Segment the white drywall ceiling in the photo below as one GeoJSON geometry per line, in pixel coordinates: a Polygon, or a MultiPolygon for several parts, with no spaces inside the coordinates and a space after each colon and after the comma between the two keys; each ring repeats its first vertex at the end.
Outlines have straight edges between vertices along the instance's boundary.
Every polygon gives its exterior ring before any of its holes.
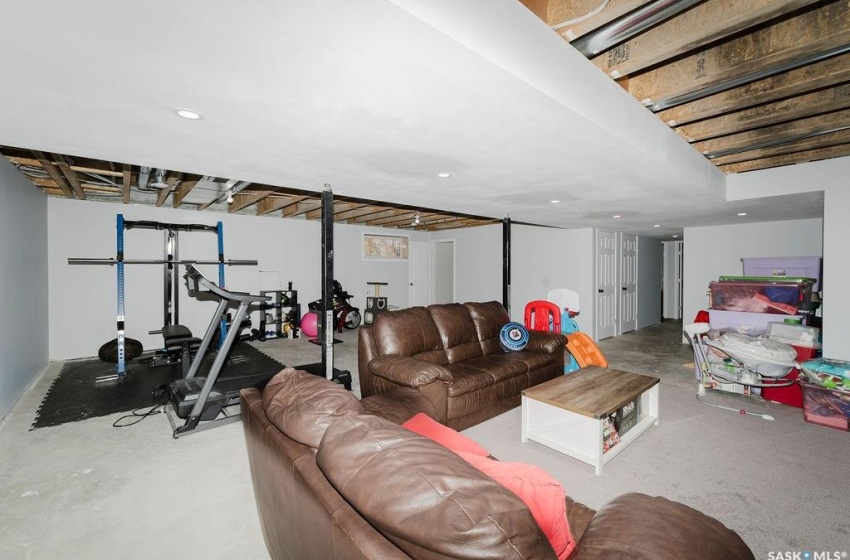
{"type": "Polygon", "coordinates": [[[652,235],[681,232],[682,227],[737,222],[736,212],[746,209],[749,221],[822,217],[822,194],[816,192],[743,202],[725,203],[725,176],[514,0],[369,0],[204,2],[200,0],[127,2],[88,0],[67,3],[19,0],[3,3],[0,54],[0,144],[311,190],[330,182],[336,194],[501,218],[507,213],[516,221],[564,227],[602,227],[652,235]],[[171,112],[185,106],[205,114],[202,121],[186,121],[171,112]]]}

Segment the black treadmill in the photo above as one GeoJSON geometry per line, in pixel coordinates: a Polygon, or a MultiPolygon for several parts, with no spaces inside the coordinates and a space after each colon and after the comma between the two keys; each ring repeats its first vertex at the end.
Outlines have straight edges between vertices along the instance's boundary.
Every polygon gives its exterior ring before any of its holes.
{"type": "Polygon", "coordinates": [[[173,438],[237,421],[241,418],[240,412],[228,413],[228,407],[239,404],[239,391],[244,388],[264,386],[273,373],[259,376],[219,378],[220,374],[232,346],[238,335],[239,327],[247,315],[249,305],[269,301],[271,297],[229,291],[218,286],[210,280],[193,264],[187,264],[184,276],[191,296],[196,296],[203,292],[219,300],[217,309],[196,352],[188,372],[183,377],[164,386],[172,407],[166,406],[166,411],[173,430],[173,438]],[[197,375],[216,331],[220,326],[231,303],[239,303],[232,323],[233,328],[228,330],[206,377],[197,375]],[[182,425],[175,419],[175,415],[184,421],[182,425]]]}

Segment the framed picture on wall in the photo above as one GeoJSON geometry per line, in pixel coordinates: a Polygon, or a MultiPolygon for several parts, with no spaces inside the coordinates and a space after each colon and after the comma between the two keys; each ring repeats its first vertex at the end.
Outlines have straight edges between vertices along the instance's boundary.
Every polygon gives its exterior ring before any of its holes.
{"type": "Polygon", "coordinates": [[[363,234],[363,259],[369,259],[392,260],[407,260],[409,252],[409,237],[405,236],[395,236],[372,234],[363,234]]]}

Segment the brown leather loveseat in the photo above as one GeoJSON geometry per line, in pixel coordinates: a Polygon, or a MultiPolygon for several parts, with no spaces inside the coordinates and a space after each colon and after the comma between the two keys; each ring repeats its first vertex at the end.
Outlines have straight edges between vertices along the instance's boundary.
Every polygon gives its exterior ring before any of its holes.
{"type": "MultiPolygon", "coordinates": [[[[414,389],[402,388],[361,400],[335,383],[299,370],[286,369],[273,378],[262,392],[252,388],[241,391],[241,402],[250,468],[263,536],[272,560],[325,560],[554,559],[555,552],[523,502],[514,494],[446,448],[399,425],[419,411],[434,416],[430,402],[414,389]]],[[[566,515],[576,544],[568,560],[674,560],[697,557],[703,560],[752,560],[754,556],[738,535],[712,518],[682,504],[641,494],[626,494],[614,500],[596,512],[568,499],[566,515]]]]}
{"type": "Polygon", "coordinates": [[[411,387],[423,393],[434,405],[440,422],[459,431],[520,405],[522,390],[563,374],[566,337],[558,333],[531,331],[528,344],[522,352],[507,352],[502,349],[499,338],[501,328],[511,320],[501,303],[492,301],[483,303],[443,304],[411,308],[379,314],[372,327],[361,327],[359,334],[358,361],[360,389],[363,398],[399,387],[411,387]]]}

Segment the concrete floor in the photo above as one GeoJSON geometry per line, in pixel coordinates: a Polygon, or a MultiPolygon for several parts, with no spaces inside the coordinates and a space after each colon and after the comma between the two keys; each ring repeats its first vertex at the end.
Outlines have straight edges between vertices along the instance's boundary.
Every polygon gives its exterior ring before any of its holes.
{"type": "MultiPolygon", "coordinates": [[[[238,558],[248,560],[268,558],[259,528],[247,462],[241,422],[174,440],[165,414],[155,415],[131,427],[116,428],[111,425],[119,415],[29,431],[39,404],[63,364],[52,362],[6,417],[0,427],[0,558],[50,560],[59,558],[147,560],[151,558],[212,559],[238,558]]],[[[681,344],[681,323],[667,322],[640,331],[603,341],[600,345],[612,367],[655,375],[690,403],[694,382],[690,348],[681,344]]],[[[268,341],[255,346],[287,365],[295,366],[320,361],[320,347],[301,339],[268,341]]],[[[336,334],[344,342],[334,346],[336,367],[356,373],[357,331],[336,334]]],[[[713,410],[703,406],[698,413],[707,415],[713,410]]],[[[576,463],[575,468],[585,470],[586,465],[576,463]]]]}

